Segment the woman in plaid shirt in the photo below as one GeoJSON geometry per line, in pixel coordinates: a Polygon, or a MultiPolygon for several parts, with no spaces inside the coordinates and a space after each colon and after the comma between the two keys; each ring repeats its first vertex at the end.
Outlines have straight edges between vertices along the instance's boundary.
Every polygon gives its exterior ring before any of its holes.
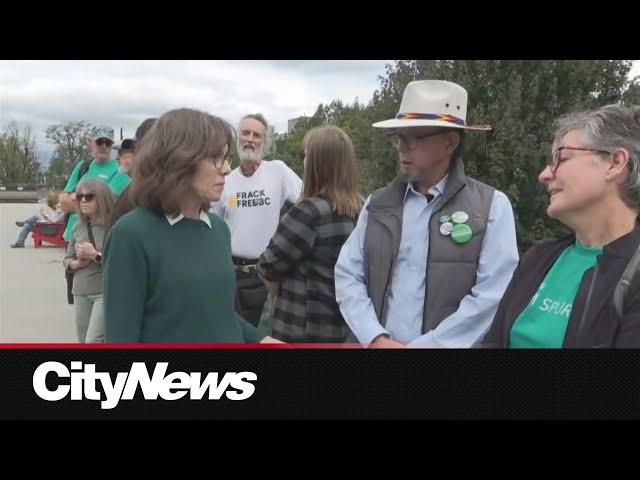
{"type": "Polygon", "coordinates": [[[271,295],[275,296],[274,318],[272,337],[290,343],[344,343],[349,331],[336,302],[334,282],[334,268],[342,246],[355,227],[363,202],[357,186],[355,150],[352,141],[344,131],[334,126],[323,126],[309,131],[304,140],[304,185],[300,201],[289,209],[279,225],[267,248],[260,258],[257,268],[271,295]]]}

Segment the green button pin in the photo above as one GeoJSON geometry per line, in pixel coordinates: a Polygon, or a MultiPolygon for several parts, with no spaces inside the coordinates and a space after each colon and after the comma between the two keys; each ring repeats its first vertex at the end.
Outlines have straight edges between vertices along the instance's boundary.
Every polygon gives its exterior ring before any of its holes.
{"type": "Polygon", "coordinates": [[[448,222],[451,220],[451,216],[448,214],[444,214],[440,216],[440,223],[444,223],[443,224],[448,222]]]}
{"type": "Polygon", "coordinates": [[[462,244],[467,242],[471,239],[472,235],[472,230],[468,225],[464,224],[458,224],[453,227],[451,232],[451,236],[453,241],[457,243],[462,244]]]}
{"type": "Polygon", "coordinates": [[[459,211],[452,214],[451,218],[454,222],[458,224],[462,224],[466,222],[468,219],[468,214],[462,211],[459,211]]]}

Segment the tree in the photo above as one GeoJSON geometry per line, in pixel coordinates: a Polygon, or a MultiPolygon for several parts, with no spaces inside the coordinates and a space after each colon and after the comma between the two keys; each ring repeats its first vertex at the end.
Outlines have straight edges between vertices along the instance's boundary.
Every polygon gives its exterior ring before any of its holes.
{"type": "Polygon", "coordinates": [[[33,134],[31,125],[27,123],[21,125],[14,121],[10,121],[5,130],[0,135],[0,184],[6,185],[17,184],[36,184],[38,180],[41,166],[38,160],[37,149],[37,143],[33,134]]]}
{"type": "Polygon", "coordinates": [[[88,140],[91,136],[93,125],[85,121],[77,121],[51,125],[46,129],[46,137],[49,141],[56,146],[53,156],[49,163],[47,174],[49,185],[55,188],[62,188],[74,167],[79,161],[90,157],[91,153],[88,140]]]}
{"type": "MultiPolygon", "coordinates": [[[[380,88],[374,93],[372,104],[374,121],[391,118],[397,113],[404,89],[409,81],[429,78],[453,81],[465,87],[469,94],[467,122],[491,124],[494,128],[489,133],[469,133],[464,166],[468,174],[507,193],[514,207],[521,250],[529,248],[533,242],[545,237],[561,235],[565,228],[545,215],[548,199],[537,179],[550,152],[554,121],[559,116],[573,110],[598,107],[606,104],[620,102],[630,83],[627,78],[633,61],[612,60],[562,61],[505,60],[491,61],[476,60],[434,61],[414,60],[396,62],[387,68],[387,76],[381,79],[380,88]]],[[[389,166],[397,164],[396,154],[387,155],[381,148],[379,161],[387,172],[389,166]]]]}
{"type": "Polygon", "coordinates": [[[625,92],[623,98],[624,103],[632,105],[640,106],[640,76],[636,76],[632,81],[625,92]]]}
{"type": "Polygon", "coordinates": [[[301,176],[303,175],[303,166],[304,150],[303,146],[304,138],[308,131],[315,127],[328,124],[340,127],[350,136],[354,144],[358,165],[361,193],[367,194],[383,185],[389,175],[378,161],[379,155],[379,149],[389,149],[388,141],[382,146],[376,144],[372,137],[373,133],[371,127],[372,120],[371,107],[360,102],[356,99],[353,104],[345,104],[339,100],[319,105],[312,117],[300,119],[292,132],[280,136],[278,144],[278,157],[284,160],[301,176]]]}

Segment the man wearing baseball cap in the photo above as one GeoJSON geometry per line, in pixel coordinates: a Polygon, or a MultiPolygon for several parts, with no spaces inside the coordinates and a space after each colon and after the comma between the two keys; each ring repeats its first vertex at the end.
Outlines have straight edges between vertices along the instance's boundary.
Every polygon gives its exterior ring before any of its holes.
{"type": "MultiPolygon", "coordinates": [[[[90,136],[87,140],[89,145],[91,157],[77,163],[70,176],[60,196],[60,205],[65,214],[66,228],[63,236],[65,240],[69,241],[73,230],[77,222],[77,213],[78,206],[75,193],[77,185],[81,179],[97,179],[107,183],[117,197],[129,183],[130,179],[126,174],[119,172],[119,166],[116,160],[111,159],[112,149],[114,142],[114,129],[105,125],[98,125],[93,128],[90,136]]],[[[67,275],[67,285],[68,303],[73,303],[70,293],[72,277],[67,275]]]]}
{"type": "Polygon", "coordinates": [[[117,159],[120,165],[120,170],[125,173],[131,176],[132,169],[133,167],[134,153],[137,142],[139,142],[149,129],[154,125],[157,118],[151,117],[143,121],[138,127],[133,138],[129,138],[125,139],[119,144],[114,145],[113,147],[117,152],[117,159]]]}
{"type": "Polygon", "coordinates": [[[129,174],[132,166],[133,159],[133,155],[135,144],[135,139],[124,139],[121,143],[113,146],[113,149],[117,151],[116,159],[119,164],[120,171],[124,173],[129,174]]]}
{"type": "MultiPolygon", "coordinates": [[[[155,123],[158,118],[152,117],[143,121],[137,128],[134,138],[123,140],[121,144],[117,146],[119,149],[120,170],[130,178],[135,158],[135,149],[137,144],[151,128],[155,123]]],[[[107,233],[112,225],[122,216],[134,209],[135,207],[130,195],[129,185],[127,185],[119,196],[110,214],[106,228],[107,233]]]]}
{"type": "Polygon", "coordinates": [[[394,118],[374,123],[373,127],[385,129],[399,156],[399,175],[387,186],[373,193],[366,201],[355,229],[343,247],[335,268],[336,297],[346,322],[359,343],[377,348],[420,347],[451,348],[469,348],[482,338],[489,327],[519,259],[513,210],[505,193],[465,175],[462,146],[465,136],[474,131],[490,130],[489,126],[468,124],[467,119],[467,90],[455,83],[439,80],[411,81],[405,89],[399,110],[394,118]]]}

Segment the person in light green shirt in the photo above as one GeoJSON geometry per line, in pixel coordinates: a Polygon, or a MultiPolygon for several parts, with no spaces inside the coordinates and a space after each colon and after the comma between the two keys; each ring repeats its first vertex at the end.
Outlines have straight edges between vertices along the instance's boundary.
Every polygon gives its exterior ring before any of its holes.
{"type": "MultiPolygon", "coordinates": [[[[112,149],[114,142],[114,130],[110,127],[101,125],[94,128],[90,143],[92,157],[88,169],[81,179],[98,179],[106,182],[117,197],[124,190],[131,180],[126,173],[119,171],[119,165],[117,161],[111,158],[112,149]]],[[[76,165],[69,178],[60,197],[60,203],[63,210],[70,214],[65,231],[63,236],[65,240],[70,241],[71,233],[77,222],[77,205],[74,192],[79,181],[79,173],[84,162],[82,161],[76,165]]]]}

